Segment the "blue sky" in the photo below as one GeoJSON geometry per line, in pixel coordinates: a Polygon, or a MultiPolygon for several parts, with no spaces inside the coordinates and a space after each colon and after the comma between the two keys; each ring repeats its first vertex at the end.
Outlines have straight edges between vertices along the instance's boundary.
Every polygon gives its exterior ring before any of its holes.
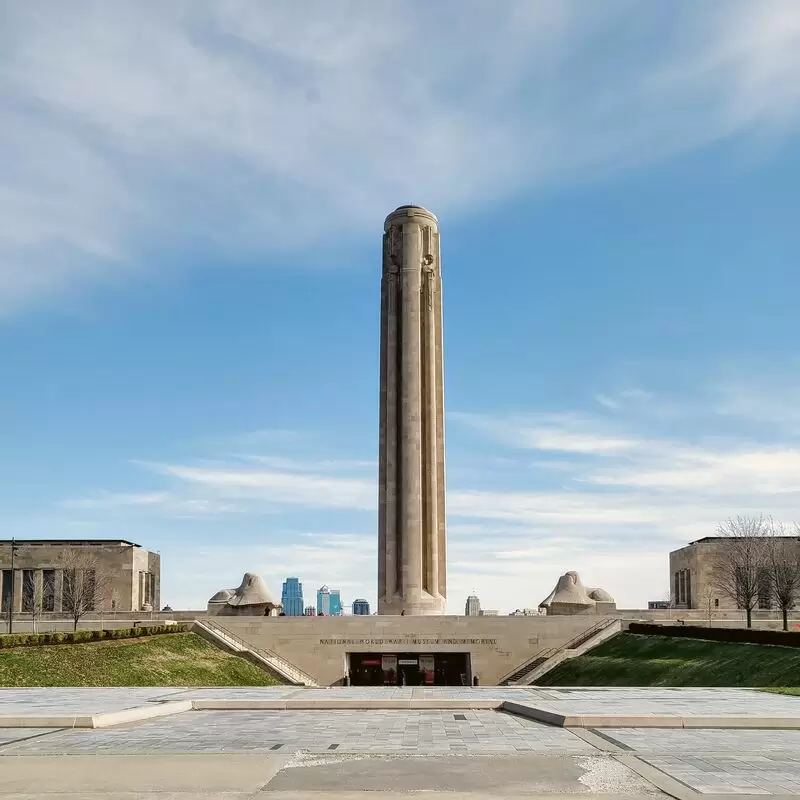
{"type": "Polygon", "coordinates": [[[285,576],[299,575],[309,596],[322,582],[375,603],[378,309],[382,220],[397,204],[423,203],[441,218],[444,275],[450,610],[459,613],[473,589],[489,609],[536,606],[568,568],[610,591],[624,607],[637,607],[668,592],[667,554],[736,513],[770,513],[787,522],[800,518],[800,387],[797,336],[800,144],[800,8],[795,2],[647,4],[639,2],[363,2],[267,4],[242,0],[158,3],[0,2],[0,385],[0,523],[5,537],[126,537],[163,553],[162,602],[197,609],[219,588],[237,585],[245,569],[262,573],[276,595],[285,576]]]}

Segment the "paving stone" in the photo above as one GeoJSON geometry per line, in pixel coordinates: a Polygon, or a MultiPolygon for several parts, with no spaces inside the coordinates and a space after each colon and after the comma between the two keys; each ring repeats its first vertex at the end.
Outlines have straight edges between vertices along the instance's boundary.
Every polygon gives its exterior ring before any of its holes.
{"type": "Polygon", "coordinates": [[[445,711],[212,711],[192,712],[129,726],[98,730],[68,730],[38,739],[9,744],[0,751],[4,754],[82,753],[97,752],[129,753],[242,752],[266,751],[279,744],[287,751],[327,752],[332,744],[338,745],[337,752],[394,752],[399,748],[421,754],[434,749],[475,753],[512,752],[519,746],[536,752],[573,753],[595,752],[592,746],[567,731],[495,711],[464,711],[465,720],[454,722],[452,713],[445,711]],[[430,736],[420,736],[420,724],[430,727],[430,736]]]}
{"type": "Polygon", "coordinates": [[[184,690],[180,688],[144,687],[97,688],[91,687],[69,688],[46,687],[42,688],[12,688],[0,689],[0,715],[54,715],[81,714],[90,715],[105,712],[118,711],[142,705],[152,701],[174,699],[184,690]]]}
{"type": "Polygon", "coordinates": [[[567,715],[638,716],[649,715],[704,716],[800,717],[800,697],[775,694],[746,689],[704,688],[613,688],[562,689],[552,688],[545,691],[533,689],[527,700],[539,700],[548,709],[567,715]]]}

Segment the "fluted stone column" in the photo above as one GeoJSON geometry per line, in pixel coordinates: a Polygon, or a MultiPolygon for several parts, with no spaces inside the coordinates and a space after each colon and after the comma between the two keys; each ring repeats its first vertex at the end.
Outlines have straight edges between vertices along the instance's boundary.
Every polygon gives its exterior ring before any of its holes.
{"type": "Polygon", "coordinates": [[[380,449],[379,468],[379,565],[378,614],[444,614],[446,602],[446,568],[444,486],[444,438],[441,282],[438,220],[428,211],[418,206],[402,206],[388,216],[385,223],[381,301],[380,449]]]}

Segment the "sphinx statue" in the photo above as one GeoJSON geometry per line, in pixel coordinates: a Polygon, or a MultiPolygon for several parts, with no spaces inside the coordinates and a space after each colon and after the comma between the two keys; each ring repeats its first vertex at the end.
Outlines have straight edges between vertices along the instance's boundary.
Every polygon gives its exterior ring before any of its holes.
{"type": "Polygon", "coordinates": [[[275,603],[262,577],[254,573],[246,572],[240,585],[235,589],[223,589],[217,592],[208,602],[207,610],[209,615],[230,616],[234,615],[255,616],[270,616],[275,609],[279,608],[279,604],[275,603]]]}
{"type": "Polygon", "coordinates": [[[538,606],[549,615],[564,615],[586,613],[593,613],[604,614],[616,609],[615,601],[609,593],[600,588],[585,587],[576,571],[569,571],[560,577],[554,589],[538,606]]]}

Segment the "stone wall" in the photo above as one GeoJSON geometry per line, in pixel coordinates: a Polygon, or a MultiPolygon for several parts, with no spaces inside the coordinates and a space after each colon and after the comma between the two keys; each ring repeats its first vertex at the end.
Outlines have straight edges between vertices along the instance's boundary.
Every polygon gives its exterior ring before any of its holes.
{"type": "Polygon", "coordinates": [[[482,685],[495,684],[539,652],[561,646],[598,623],[598,616],[534,617],[386,616],[332,617],[215,618],[215,622],[236,634],[255,648],[273,651],[310,675],[322,686],[340,683],[347,671],[347,654],[359,652],[382,653],[427,653],[448,652],[471,653],[472,675],[477,675],[482,685]]]}

